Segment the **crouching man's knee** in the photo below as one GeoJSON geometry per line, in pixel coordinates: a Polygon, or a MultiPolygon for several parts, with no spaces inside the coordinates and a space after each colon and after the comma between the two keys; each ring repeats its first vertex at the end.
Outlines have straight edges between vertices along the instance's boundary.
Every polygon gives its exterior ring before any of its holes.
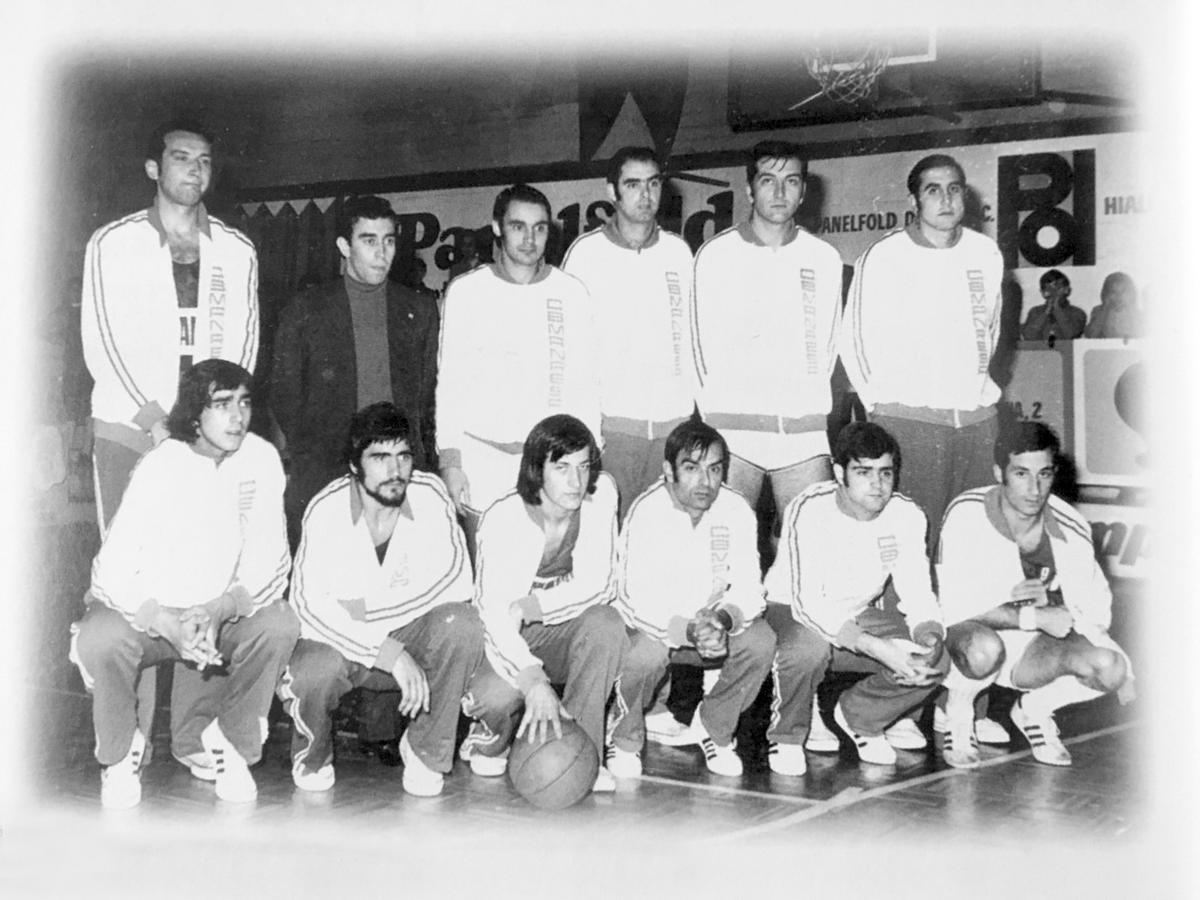
{"type": "Polygon", "coordinates": [[[967,621],[950,626],[947,632],[946,646],[952,660],[962,674],[971,679],[981,679],[986,678],[998,671],[1005,659],[1005,648],[999,635],[991,628],[976,622],[967,621]]]}

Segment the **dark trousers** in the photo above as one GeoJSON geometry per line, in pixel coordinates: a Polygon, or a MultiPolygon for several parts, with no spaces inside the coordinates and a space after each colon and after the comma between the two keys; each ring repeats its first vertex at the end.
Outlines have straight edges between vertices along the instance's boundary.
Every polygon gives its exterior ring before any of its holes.
{"type": "MultiPolygon", "coordinates": [[[[839,701],[848,722],[863,735],[872,736],[880,734],[907,711],[918,705],[940,686],[941,680],[925,687],[899,684],[890,669],[871,657],[832,645],[824,637],[795,621],[789,605],[768,603],[765,617],[778,638],[774,666],[774,692],[767,740],[787,744],[802,744],[808,735],[811,724],[812,701],[819,684],[829,671],[869,673],[866,677],[841,693],[839,701]]],[[[854,619],[864,631],[878,637],[912,638],[905,620],[897,611],[869,607],[854,619]]],[[[950,658],[944,647],[932,665],[945,677],[950,665],[950,658]]]]}
{"type": "MultiPolygon", "coordinates": [[[[539,658],[551,683],[563,686],[562,705],[592,740],[602,762],[605,736],[605,714],[608,701],[628,651],[628,641],[624,624],[616,610],[605,604],[589,608],[571,621],[554,625],[532,623],[522,626],[521,633],[533,654],[539,658]]],[[[507,732],[497,734],[491,749],[481,751],[486,755],[496,755],[511,742],[516,716],[506,719],[505,712],[522,706],[523,699],[519,691],[486,666],[472,689],[474,704],[466,713],[487,720],[490,729],[508,728],[507,732]]]]}
{"type": "Polygon", "coordinates": [[[635,629],[627,629],[631,646],[617,683],[617,706],[612,725],[612,742],[622,750],[639,752],[645,741],[645,711],[651,708],[666,679],[668,663],[720,669],[719,679],[697,709],[701,723],[717,745],[726,746],[731,743],[741,714],[754,702],[770,669],[775,649],[775,636],[763,619],[756,619],[745,630],[728,638],[728,655],[720,660],[705,660],[691,647],[669,649],[659,641],[635,629]]]}
{"type": "MultiPolygon", "coordinates": [[[[248,764],[259,760],[272,694],[299,635],[299,623],[289,606],[279,601],[250,616],[224,623],[217,634],[217,645],[225,664],[218,670],[207,671],[195,680],[199,690],[188,712],[200,731],[216,718],[223,733],[248,764]]],[[[127,754],[138,724],[136,683],[140,670],[164,661],[181,662],[181,657],[169,642],[134,629],[122,615],[98,603],[91,604],[80,621],[74,625],[71,656],[93,696],[93,718],[96,736],[96,759],[105,766],[119,762],[127,754]]]]}
{"type": "MultiPolygon", "coordinates": [[[[430,689],[429,712],[422,711],[412,718],[407,730],[409,744],[425,765],[437,772],[451,771],[460,704],[483,656],[483,629],[475,608],[465,603],[448,603],[434,608],[392,634],[425,673],[430,689]]],[[[293,765],[302,765],[308,772],[317,770],[333,760],[332,717],[342,696],[357,687],[393,693],[400,689],[392,674],[347,659],[332,646],[304,638],[298,642],[278,690],[293,723],[292,752],[293,765]]]]}

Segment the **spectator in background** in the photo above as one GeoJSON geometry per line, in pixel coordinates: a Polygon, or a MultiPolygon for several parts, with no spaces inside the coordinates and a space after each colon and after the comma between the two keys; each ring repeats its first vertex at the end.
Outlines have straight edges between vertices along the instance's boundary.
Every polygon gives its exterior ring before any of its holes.
{"type": "Polygon", "coordinates": [[[1137,303],[1137,290],[1132,278],[1126,273],[1118,271],[1107,276],[1102,284],[1100,305],[1093,308],[1083,336],[1090,338],[1132,338],[1141,337],[1143,333],[1142,313],[1137,303]]]}
{"type": "Polygon", "coordinates": [[[433,407],[439,318],[435,302],[387,279],[395,253],[396,214],[383,197],[354,197],[344,203],[336,244],[346,263],[345,276],[300,295],[285,308],[279,320],[271,378],[271,406],[287,442],[291,464],[285,501],[290,542],[294,548],[300,537],[300,521],[309,500],[330,481],[344,474],[341,450],[354,411],[380,401],[392,401],[403,411],[411,426],[410,444],[416,469],[431,470],[435,459],[433,407]]]}
{"type": "Polygon", "coordinates": [[[1060,270],[1052,269],[1043,274],[1040,279],[1040,293],[1046,302],[1031,310],[1021,330],[1021,339],[1029,341],[1048,341],[1051,347],[1057,339],[1072,340],[1083,335],[1087,319],[1086,313],[1069,302],[1071,287],[1070,281],[1060,270]]]}

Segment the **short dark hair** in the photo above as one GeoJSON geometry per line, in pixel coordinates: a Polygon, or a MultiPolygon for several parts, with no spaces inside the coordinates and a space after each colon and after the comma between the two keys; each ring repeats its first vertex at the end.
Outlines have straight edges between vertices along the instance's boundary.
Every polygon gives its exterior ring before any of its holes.
{"type": "Polygon", "coordinates": [[[411,430],[409,421],[402,411],[390,401],[380,401],[358,411],[351,416],[342,456],[343,462],[354,471],[361,469],[361,457],[366,448],[374,443],[397,443],[401,441],[409,441],[411,449],[411,430]]]}
{"type": "Polygon", "coordinates": [[[193,365],[180,376],[177,398],[168,416],[167,426],[170,437],[188,443],[194,442],[199,436],[198,425],[201,414],[215,392],[245,387],[253,395],[253,377],[246,369],[232,362],[221,359],[207,359],[193,365]]]}
{"type": "Polygon", "coordinates": [[[1011,456],[1050,449],[1053,462],[1057,464],[1061,450],[1060,442],[1054,431],[1044,423],[1025,420],[1018,420],[1003,427],[997,437],[993,447],[993,460],[1002,471],[1006,468],[1011,456]]]}
{"type": "Polygon", "coordinates": [[[535,425],[524,442],[517,483],[517,491],[523,500],[530,505],[541,505],[540,493],[544,482],[544,467],[547,462],[554,462],[564,456],[586,448],[589,452],[589,474],[587,494],[594,493],[601,468],[600,451],[594,436],[582,421],[568,414],[556,414],[543,419],[535,425]]]}
{"type": "Polygon", "coordinates": [[[512,202],[523,202],[541,205],[546,212],[547,219],[552,219],[551,207],[548,198],[541,191],[527,184],[518,183],[502,190],[498,195],[494,203],[492,217],[497,226],[502,226],[504,217],[509,207],[512,202]]]}
{"type": "Polygon", "coordinates": [[[635,162],[652,163],[657,166],[661,176],[662,166],[652,148],[644,147],[626,146],[619,149],[609,160],[606,171],[606,181],[613,187],[614,191],[618,191],[620,175],[626,162],[635,162]]]}
{"type": "Polygon", "coordinates": [[[921,176],[927,171],[936,168],[952,168],[957,172],[959,181],[965,186],[966,182],[965,172],[957,160],[947,154],[931,154],[919,160],[909,173],[907,180],[907,187],[910,195],[917,197],[920,187],[921,176]]]}
{"type": "Polygon", "coordinates": [[[866,422],[851,422],[840,430],[835,440],[832,454],[834,463],[845,469],[852,460],[872,460],[881,458],[888,453],[892,456],[893,469],[898,475],[901,465],[901,452],[898,442],[890,433],[876,423],[866,422]]]}
{"type": "Polygon", "coordinates": [[[146,146],[145,159],[161,163],[166,147],[166,136],[175,132],[184,132],[197,135],[205,140],[212,147],[214,143],[212,133],[200,122],[188,119],[177,119],[158,125],[151,134],[146,146]]]}
{"type": "Polygon", "coordinates": [[[807,162],[803,150],[799,144],[793,142],[777,140],[764,140],[754,145],[748,152],[746,168],[747,183],[752,184],[758,172],[760,162],[765,159],[797,159],[800,165],[800,174],[802,179],[807,179],[807,162]]]}
{"type": "Polygon", "coordinates": [[[710,447],[716,445],[720,447],[725,466],[722,476],[722,483],[727,479],[730,455],[726,439],[714,428],[694,415],[678,425],[669,433],[664,446],[664,459],[671,467],[673,474],[677,474],[677,462],[681,453],[686,455],[697,451],[704,453],[710,447]]]}
{"type": "Polygon", "coordinates": [[[1070,283],[1066,275],[1058,269],[1050,269],[1043,274],[1039,280],[1039,287],[1042,289],[1055,282],[1062,281],[1070,283]]]}
{"type": "Polygon", "coordinates": [[[397,223],[397,217],[389,202],[384,198],[376,196],[352,196],[344,201],[338,215],[337,236],[350,241],[353,235],[354,224],[360,220],[390,219],[394,228],[397,223]]]}

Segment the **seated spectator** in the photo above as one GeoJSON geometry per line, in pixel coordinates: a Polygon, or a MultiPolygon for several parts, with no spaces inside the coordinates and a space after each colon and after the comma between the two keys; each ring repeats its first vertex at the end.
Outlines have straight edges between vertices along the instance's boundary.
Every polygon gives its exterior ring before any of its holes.
{"type": "Polygon", "coordinates": [[[1125,272],[1114,272],[1106,277],[1101,290],[1101,304],[1093,309],[1083,336],[1090,338],[1134,338],[1143,336],[1143,328],[1141,311],[1137,303],[1137,290],[1132,278],[1125,272]]]}
{"type": "Polygon", "coordinates": [[[1086,312],[1070,304],[1071,285],[1069,279],[1060,270],[1052,269],[1042,275],[1040,281],[1040,292],[1046,303],[1032,309],[1022,327],[1021,336],[1024,341],[1048,341],[1052,347],[1056,339],[1072,340],[1083,335],[1087,320],[1086,312]]]}

